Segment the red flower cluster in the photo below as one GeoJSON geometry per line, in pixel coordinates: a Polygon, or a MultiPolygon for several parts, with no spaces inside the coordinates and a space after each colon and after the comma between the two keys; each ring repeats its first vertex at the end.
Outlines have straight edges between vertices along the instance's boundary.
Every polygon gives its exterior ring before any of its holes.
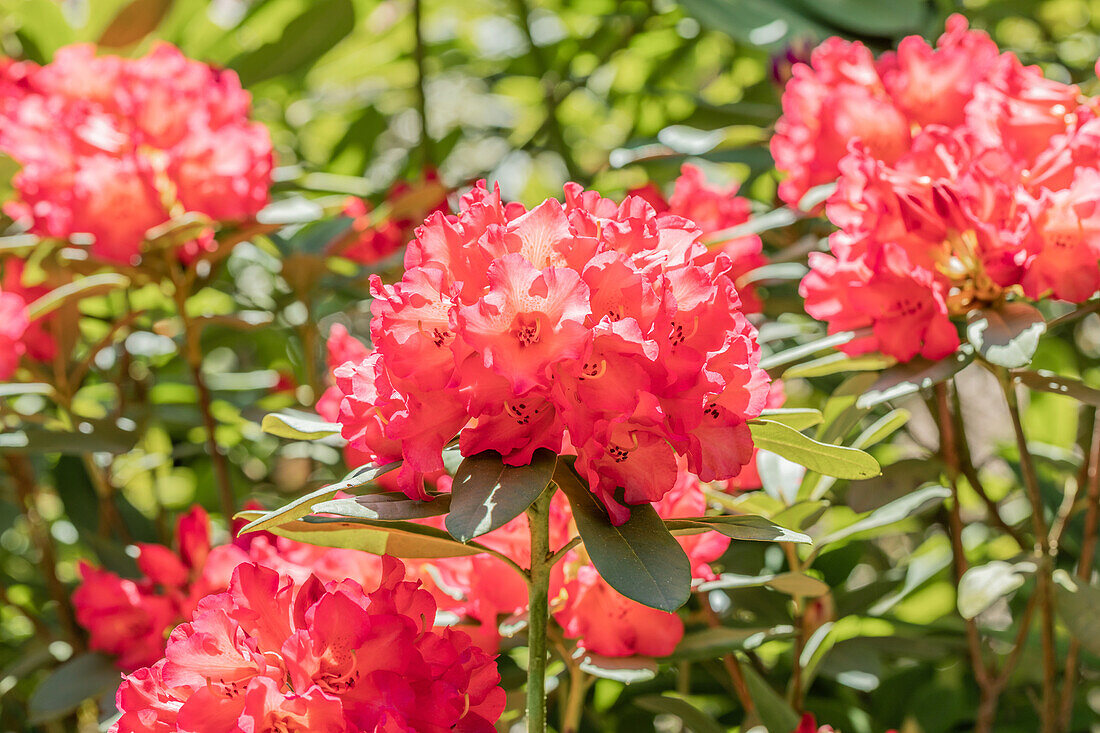
{"type": "MultiPolygon", "coordinates": [[[[0,61],[0,149],[23,166],[13,180],[20,198],[5,205],[5,211],[41,236],[68,239],[77,235],[91,235],[93,255],[110,262],[130,263],[138,257],[146,231],[185,211],[199,212],[221,222],[250,219],[267,202],[273,158],[267,129],[248,120],[250,100],[234,72],[217,70],[186,58],[171,45],[159,43],[143,58],[97,57],[92,45],[76,45],[60,49],[48,66],[0,61]]],[[[185,253],[195,254],[195,242],[185,253]]]]}
{"type": "Polygon", "coordinates": [[[197,506],[179,519],[176,533],[178,552],[157,544],[140,544],[137,563],[143,577],[137,580],[128,579],[82,562],[79,567],[82,581],[72,596],[78,622],[89,631],[89,648],[116,656],[119,668],[128,671],[150,664],[163,655],[166,632],[191,615],[203,597],[226,590],[234,568],[244,563],[257,563],[303,583],[311,572],[324,580],[352,579],[364,584],[373,582],[381,570],[378,557],[355,551],[319,547],[259,533],[246,535],[227,545],[211,546],[209,521],[205,512],[197,506]]]}
{"type": "MultiPolygon", "coordinates": [[[[551,611],[566,635],[589,653],[605,656],[664,656],[671,653],[685,633],[680,616],[643,606],[619,594],[601,578],[582,550],[573,550],[554,569],[551,580],[551,611]]],[[[487,651],[496,652],[500,641],[498,625],[502,618],[527,612],[527,589],[523,578],[505,563],[488,555],[436,560],[421,565],[419,574],[431,579],[427,586],[435,595],[441,609],[456,615],[461,622],[475,624],[469,629],[476,642],[487,651]]],[[[663,518],[701,516],[707,505],[697,478],[682,470],[674,487],[654,507],[663,518]]],[[[730,544],[730,539],[714,532],[677,538],[690,558],[693,578],[711,581],[715,576],[708,564],[721,556],[730,544]]],[[[526,566],[529,559],[529,538],[525,514],[477,540],[526,566]]],[[[551,547],[557,551],[575,534],[568,504],[559,493],[551,509],[551,547]]]]}
{"type": "Polygon", "coordinates": [[[497,450],[511,466],[527,464],[536,448],[577,452],[579,469],[619,524],[630,515],[625,505],[657,501],[675,485],[678,454],[686,456],[689,469],[706,481],[734,477],[751,457],[752,444],[747,420],[761,413],[769,379],[760,366],[755,330],[742,314],[728,255],[709,256],[696,225],[679,217],[658,214],[642,199],[630,196],[620,205],[569,183],[564,204],[551,198],[529,212],[480,184],[463,197],[459,216],[431,215],[407,249],[403,279],[391,287],[372,280],[372,353],[363,361],[346,363],[335,371],[342,398],[339,420],[350,445],[381,462],[404,458],[399,482],[409,496],[424,496],[423,476],[442,469],[441,448],[461,430],[462,454],[497,450]]]}
{"type": "Polygon", "coordinates": [[[492,733],[506,703],[495,661],[457,630],[431,628],[437,610],[432,596],[416,583],[404,581],[405,569],[397,559],[385,557],[378,589],[368,593],[354,580],[323,582],[311,574],[303,583],[253,563],[237,566],[226,592],[203,598],[192,619],[172,632],[164,658],[124,679],[115,700],[122,714],[112,733],[175,731],[195,733],[306,730],[321,733],[347,732],[492,733]]]}
{"type": "Polygon", "coordinates": [[[793,201],[810,185],[838,178],[838,187],[827,203],[827,215],[841,229],[830,237],[830,254],[810,254],[811,271],[800,286],[808,314],[829,323],[830,332],[868,328],[872,334],[841,347],[850,354],[878,350],[905,362],[915,356],[938,359],[956,350],[960,337],[951,319],[981,307],[996,306],[1009,295],[1084,301],[1100,287],[1100,217],[1096,208],[1100,189],[1100,101],[1082,98],[1077,87],[1045,79],[1036,67],[1023,67],[1013,54],[1001,54],[985,34],[968,30],[964,18],[953,16],[934,50],[917,37],[904,40],[897,51],[876,61],[865,47],[832,38],[815,51],[812,66],[799,65],[784,97],[785,114],[772,145],[779,166],[789,172],[783,195],[793,201]]]}
{"type": "MultiPolygon", "coordinates": [[[[690,220],[699,227],[705,238],[749,221],[751,212],[749,201],[737,195],[739,185],[717,186],[708,183],[702,170],[690,164],[684,164],[668,200],[653,183],[630,192],[643,198],[661,215],[665,214],[690,220]]],[[[721,240],[711,245],[713,253],[722,252],[730,258],[732,265],[729,275],[737,285],[743,312],[756,313],[763,309],[754,287],[740,283],[741,276],[768,263],[762,252],[762,243],[758,235],[751,235],[721,240]]]]}
{"type": "Polygon", "coordinates": [[[13,292],[5,278],[0,289],[0,380],[9,379],[18,367],[20,360],[27,351],[27,336],[32,326],[27,314],[27,301],[17,292],[13,292]]]}

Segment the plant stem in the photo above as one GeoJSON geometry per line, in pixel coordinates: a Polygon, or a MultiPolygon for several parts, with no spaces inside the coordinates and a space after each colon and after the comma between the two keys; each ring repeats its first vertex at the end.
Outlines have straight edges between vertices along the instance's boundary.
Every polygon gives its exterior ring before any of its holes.
{"type": "Polygon", "coordinates": [[[57,606],[58,617],[66,637],[79,652],[83,647],[73,616],[68,593],[56,574],[56,554],[49,528],[38,512],[35,499],[36,485],[33,466],[27,457],[19,454],[7,454],[5,458],[6,465],[15,486],[19,507],[27,523],[29,535],[39,554],[39,565],[48,593],[57,606]]]}
{"type": "MultiPolygon", "coordinates": [[[[935,411],[940,433],[940,453],[945,465],[951,492],[951,504],[948,516],[948,529],[953,559],[953,576],[956,587],[968,568],[962,537],[963,527],[958,485],[958,479],[960,472],[959,447],[966,437],[956,432],[956,428],[961,426],[961,415],[953,415],[949,401],[947,384],[935,384],[935,411]]],[[[979,688],[979,704],[975,729],[979,733],[992,733],[999,693],[983,658],[981,636],[976,621],[968,617],[965,621],[968,652],[973,673],[979,688]]]]}
{"type": "MultiPolygon", "coordinates": [[[[793,651],[792,674],[788,690],[789,702],[796,712],[802,712],[803,688],[803,671],[801,659],[807,639],[803,598],[798,595],[792,595],[793,609],[793,619],[796,632],[793,651]]],[[[788,562],[789,570],[793,573],[801,573],[802,567],[797,551],[792,543],[781,543],[788,562]]]]}
{"type": "MultiPolygon", "coordinates": [[[[1086,480],[1087,491],[1086,496],[1087,505],[1080,556],[1076,576],[1087,583],[1091,577],[1093,564],[1100,527],[1100,411],[1096,411],[1089,454],[1086,458],[1088,465],[1086,480]]],[[[1071,720],[1074,702],[1080,652],[1080,643],[1074,638],[1070,644],[1065,664],[1062,699],[1059,722],[1062,729],[1068,729],[1071,720]]]]}
{"type": "Polygon", "coordinates": [[[583,715],[585,698],[592,678],[580,669],[579,664],[569,664],[569,671],[570,677],[568,685],[568,692],[561,730],[562,733],[578,733],[583,715]]]}
{"type": "Polygon", "coordinates": [[[1038,563],[1036,592],[1040,611],[1043,677],[1043,692],[1041,704],[1041,733],[1054,733],[1058,728],[1058,715],[1057,665],[1054,629],[1054,604],[1052,575],[1053,560],[1039,484],[1022,425],[1015,388],[1007,372],[1002,372],[1001,380],[1011,416],[1019,453],[1020,466],[1032,511],[1032,522],[1037,544],[1036,551],[1038,563]]]}
{"type": "Polygon", "coordinates": [[[222,505],[222,510],[226,521],[230,522],[236,511],[236,505],[227,460],[217,444],[216,437],[217,423],[212,412],[212,397],[202,372],[203,355],[201,345],[201,332],[187,312],[186,304],[189,294],[186,278],[181,275],[177,276],[178,266],[172,262],[174,297],[184,330],[184,357],[189,367],[198,395],[198,404],[203,420],[207,446],[222,505]]]}
{"type": "MultiPolygon", "coordinates": [[[[738,659],[732,652],[722,656],[722,662],[730,678],[731,683],[740,703],[745,711],[746,715],[752,714],[755,710],[755,705],[753,701],[738,659]]],[[[721,620],[713,609],[705,593],[699,593],[703,609],[710,627],[717,628],[722,626],[721,620]]]]}
{"type": "Polygon", "coordinates": [[[528,676],[526,690],[526,716],[528,733],[546,733],[546,711],[545,678],[547,663],[547,627],[549,620],[549,593],[551,562],[549,520],[553,490],[547,490],[526,510],[529,522],[531,562],[527,579],[529,608],[528,617],[528,676]]]}
{"type": "Polygon", "coordinates": [[[434,165],[434,158],[431,139],[428,132],[428,123],[426,113],[426,84],[425,61],[425,46],[422,32],[423,28],[422,7],[421,0],[412,0],[412,13],[415,43],[414,50],[414,59],[417,71],[417,108],[420,124],[419,146],[423,157],[422,165],[434,165]]]}

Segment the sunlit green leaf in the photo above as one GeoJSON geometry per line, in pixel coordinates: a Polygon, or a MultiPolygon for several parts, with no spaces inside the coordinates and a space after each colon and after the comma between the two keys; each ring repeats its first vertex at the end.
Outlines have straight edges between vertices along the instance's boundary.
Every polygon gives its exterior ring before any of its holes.
{"type": "Polygon", "coordinates": [[[549,484],[554,474],[557,458],[554,452],[543,448],[535,451],[528,466],[506,466],[499,452],[487,451],[465,458],[459,466],[452,485],[451,508],[446,520],[446,528],[458,541],[467,541],[501,527],[522,513],[539,497],[549,484]]]}
{"type": "Polygon", "coordinates": [[[857,449],[818,442],[783,424],[767,420],[757,419],[749,422],[755,447],[770,451],[819,473],[846,479],[862,479],[880,474],[880,467],[873,457],[857,449]]]}
{"type": "Polygon", "coordinates": [[[1041,313],[1033,306],[1020,302],[1008,302],[997,308],[977,309],[968,314],[966,332],[968,341],[987,362],[1007,368],[1020,368],[1029,364],[1037,349],[1040,338],[1046,330],[1046,324],[1041,313]]]}

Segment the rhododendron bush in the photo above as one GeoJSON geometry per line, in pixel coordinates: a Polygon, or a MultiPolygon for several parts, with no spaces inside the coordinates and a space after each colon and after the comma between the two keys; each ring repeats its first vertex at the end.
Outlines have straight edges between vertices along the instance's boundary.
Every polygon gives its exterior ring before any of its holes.
{"type": "Polygon", "coordinates": [[[323,2],[111,3],[16,3],[0,24],[0,722],[3,730],[247,732],[736,731],[742,733],[1088,731],[1100,713],[1100,587],[1095,574],[1100,531],[1100,27],[1086,2],[968,3],[965,17],[930,1],[620,2],[606,8],[548,0],[482,4],[323,2]]]}

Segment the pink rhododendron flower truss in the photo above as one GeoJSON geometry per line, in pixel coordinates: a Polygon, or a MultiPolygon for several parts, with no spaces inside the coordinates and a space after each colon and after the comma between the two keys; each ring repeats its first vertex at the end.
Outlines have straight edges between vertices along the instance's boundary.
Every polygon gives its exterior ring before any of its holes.
{"type": "Polygon", "coordinates": [[[137,564],[142,577],[130,580],[82,562],[79,567],[81,583],[72,596],[78,622],[89,632],[89,648],[116,656],[118,668],[128,671],[148,665],[163,655],[166,634],[177,624],[189,617],[205,596],[225,590],[235,567],[243,563],[257,563],[303,583],[312,573],[325,581],[350,578],[365,585],[376,581],[382,563],[378,557],[357,551],[318,547],[263,533],[246,534],[230,544],[211,546],[209,519],[204,511],[197,506],[178,520],[176,550],[156,544],[140,544],[137,564]]]}
{"type": "MultiPolygon", "coordinates": [[[[788,183],[796,187],[814,170],[838,182],[825,208],[829,219],[840,229],[829,238],[829,253],[813,253],[800,289],[809,314],[828,323],[830,333],[860,329],[866,334],[840,347],[849,354],[878,351],[904,362],[918,356],[939,360],[959,346],[958,326],[972,310],[997,307],[1006,300],[1054,298],[1083,303],[1100,288],[1100,244],[1096,206],[1100,176],[1100,122],[1096,117],[1097,100],[1084,98],[1077,87],[1044,78],[1038,67],[1024,67],[1012,53],[1001,54],[985,35],[967,30],[964,19],[953,17],[935,50],[916,37],[904,40],[897,53],[884,56],[871,74],[869,56],[837,41],[821,47],[821,61],[800,71],[840,94],[855,80],[855,68],[864,69],[861,94],[878,94],[880,85],[906,119],[911,142],[900,151],[883,152],[876,141],[856,133],[843,140],[842,156],[835,160],[813,146],[796,147],[819,167],[788,167],[788,183]],[[850,55],[843,79],[825,61],[841,47],[850,55]]],[[[843,117],[826,111],[813,125],[839,127],[843,117]]],[[[795,138],[809,130],[790,115],[783,123],[795,138]]],[[[803,97],[793,81],[787,93],[793,106],[803,97]]],[[[791,153],[777,135],[777,161],[791,153]]]]}
{"type": "MultiPolygon", "coordinates": [[[[614,657],[642,655],[658,657],[670,654],[684,635],[684,627],[679,615],[653,609],[622,596],[603,580],[582,549],[568,552],[562,562],[554,566],[551,578],[551,612],[566,637],[591,654],[614,657]]],[[[435,560],[422,564],[420,574],[444,611],[453,613],[483,649],[495,653],[501,640],[498,624],[511,616],[521,616],[527,609],[527,591],[523,577],[497,558],[485,555],[435,560]]],[[[660,516],[667,518],[702,516],[707,506],[698,478],[684,470],[679,470],[672,489],[654,506],[660,516]]],[[[715,531],[676,538],[688,555],[695,581],[713,580],[716,576],[709,564],[723,555],[731,540],[715,531]]],[[[529,544],[526,515],[521,515],[504,526],[478,538],[479,542],[526,565],[528,560],[529,544]]],[[[561,549],[575,533],[568,502],[558,493],[551,508],[551,549],[561,549]]]]}
{"type": "MultiPolygon", "coordinates": [[[[79,44],[59,49],[51,63],[41,67],[29,62],[6,65],[0,72],[0,149],[23,167],[13,180],[18,196],[4,210],[40,236],[64,239],[92,237],[91,253],[99,259],[126,264],[136,261],[147,230],[183,212],[197,212],[217,221],[235,222],[250,219],[266,204],[273,162],[271,141],[265,127],[248,119],[250,100],[235,74],[187,59],[172,45],[158,43],[141,59],[96,55],[94,46],[79,44]]],[[[213,244],[210,236],[184,245],[180,254],[191,258],[213,244]]]]}
{"type": "Polygon", "coordinates": [[[157,730],[202,733],[280,730],[446,733],[452,731],[492,733],[506,703],[494,660],[459,630],[432,628],[437,608],[431,594],[405,579],[405,568],[397,559],[385,557],[373,592],[353,580],[323,582],[314,574],[298,580],[256,563],[243,563],[234,570],[226,591],[201,599],[191,620],[173,630],[162,659],[124,679],[115,701],[122,716],[111,730],[117,733],[157,730]]]}
{"type": "Polygon", "coordinates": [[[27,352],[26,335],[31,326],[27,313],[27,302],[17,293],[0,288],[0,379],[9,379],[18,368],[20,359],[27,352]]]}
{"type": "MultiPolygon", "coordinates": [[[[748,200],[737,195],[738,185],[718,186],[708,183],[702,170],[690,164],[684,164],[668,200],[653,184],[634,190],[630,194],[644,198],[659,215],[668,214],[690,220],[700,228],[705,241],[717,233],[748,222],[750,217],[750,205],[748,200]]],[[[739,282],[743,275],[767,263],[759,236],[751,234],[710,244],[713,253],[725,253],[730,259],[732,266],[730,276],[736,282],[744,313],[759,313],[763,308],[754,287],[739,282]]]]}
{"type": "Polygon", "coordinates": [[[462,455],[497,450],[508,465],[526,465],[537,448],[577,452],[577,468],[609,509],[613,522],[622,523],[630,515],[626,505],[658,501],[675,485],[678,454],[703,481],[732,478],[751,459],[752,445],[747,421],[759,415],[767,396],[768,377],[760,367],[756,332],[743,314],[728,254],[708,252],[696,224],[670,213],[659,214],[641,197],[629,197],[620,204],[567,184],[564,204],[551,198],[529,211],[501,200],[499,192],[480,184],[462,198],[458,216],[430,215],[407,248],[404,277],[391,286],[372,280],[372,354],[336,368],[336,384],[343,396],[338,417],[350,446],[381,462],[404,459],[397,481],[408,496],[425,498],[423,477],[442,470],[441,448],[459,432],[462,455]]]}

